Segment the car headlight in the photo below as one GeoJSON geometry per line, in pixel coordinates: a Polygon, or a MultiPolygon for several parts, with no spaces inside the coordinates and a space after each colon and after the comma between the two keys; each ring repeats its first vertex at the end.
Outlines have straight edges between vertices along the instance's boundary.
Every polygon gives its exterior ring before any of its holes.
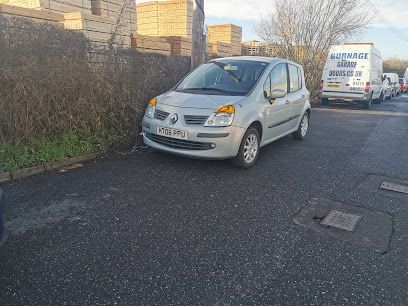
{"type": "Polygon", "coordinates": [[[155,113],[155,109],[157,104],[157,98],[154,98],[149,101],[145,114],[145,116],[149,118],[153,118],[155,113]]]}
{"type": "Polygon", "coordinates": [[[213,113],[207,120],[204,126],[209,127],[226,127],[231,125],[233,121],[235,113],[235,109],[233,105],[228,105],[220,108],[213,113]]]}

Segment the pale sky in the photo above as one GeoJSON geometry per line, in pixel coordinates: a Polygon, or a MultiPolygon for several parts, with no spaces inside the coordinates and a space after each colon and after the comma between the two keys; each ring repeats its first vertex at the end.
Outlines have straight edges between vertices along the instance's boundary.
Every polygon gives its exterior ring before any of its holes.
{"type": "MultiPolygon", "coordinates": [[[[408,59],[408,0],[371,0],[375,5],[387,21],[405,40],[398,37],[393,33],[377,18],[369,28],[364,31],[364,36],[360,39],[363,41],[373,41],[381,51],[384,58],[396,57],[408,59]]],[[[254,29],[260,18],[264,14],[272,10],[272,6],[273,0],[205,0],[206,24],[227,23],[233,23],[243,27],[244,40],[255,39],[259,39],[254,29]]],[[[136,0],[136,2],[145,2],[149,0],[136,0]]]]}

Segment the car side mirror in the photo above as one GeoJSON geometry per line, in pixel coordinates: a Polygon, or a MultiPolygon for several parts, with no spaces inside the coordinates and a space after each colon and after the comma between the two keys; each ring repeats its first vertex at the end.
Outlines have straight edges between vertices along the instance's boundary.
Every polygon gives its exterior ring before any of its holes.
{"type": "Polygon", "coordinates": [[[282,98],[286,96],[286,91],[285,91],[281,89],[273,89],[269,98],[267,98],[271,101],[273,101],[277,99],[282,98]]]}

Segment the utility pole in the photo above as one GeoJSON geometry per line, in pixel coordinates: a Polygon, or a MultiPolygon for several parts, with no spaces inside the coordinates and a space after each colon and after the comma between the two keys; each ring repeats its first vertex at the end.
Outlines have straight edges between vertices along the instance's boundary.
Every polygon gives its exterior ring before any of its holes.
{"type": "Polygon", "coordinates": [[[204,4],[204,0],[193,0],[193,12],[192,35],[192,49],[191,64],[192,68],[194,68],[201,64],[205,61],[206,43],[205,31],[204,26],[205,19],[204,4]]]}

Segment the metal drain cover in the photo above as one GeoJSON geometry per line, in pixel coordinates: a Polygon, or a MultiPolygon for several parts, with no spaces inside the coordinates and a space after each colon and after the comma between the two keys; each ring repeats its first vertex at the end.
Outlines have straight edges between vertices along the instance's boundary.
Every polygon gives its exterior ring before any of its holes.
{"type": "Polygon", "coordinates": [[[358,225],[362,217],[361,215],[358,215],[340,211],[338,210],[331,210],[326,216],[320,224],[323,225],[332,227],[351,232],[354,232],[358,225]]]}
{"type": "Polygon", "coordinates": [[[395,183],[388,182],[384,182],[380,187],[382,189],[383,189],[396,192],[408,194],[408,187],[407,185],[403,185],[395,183]]]}

